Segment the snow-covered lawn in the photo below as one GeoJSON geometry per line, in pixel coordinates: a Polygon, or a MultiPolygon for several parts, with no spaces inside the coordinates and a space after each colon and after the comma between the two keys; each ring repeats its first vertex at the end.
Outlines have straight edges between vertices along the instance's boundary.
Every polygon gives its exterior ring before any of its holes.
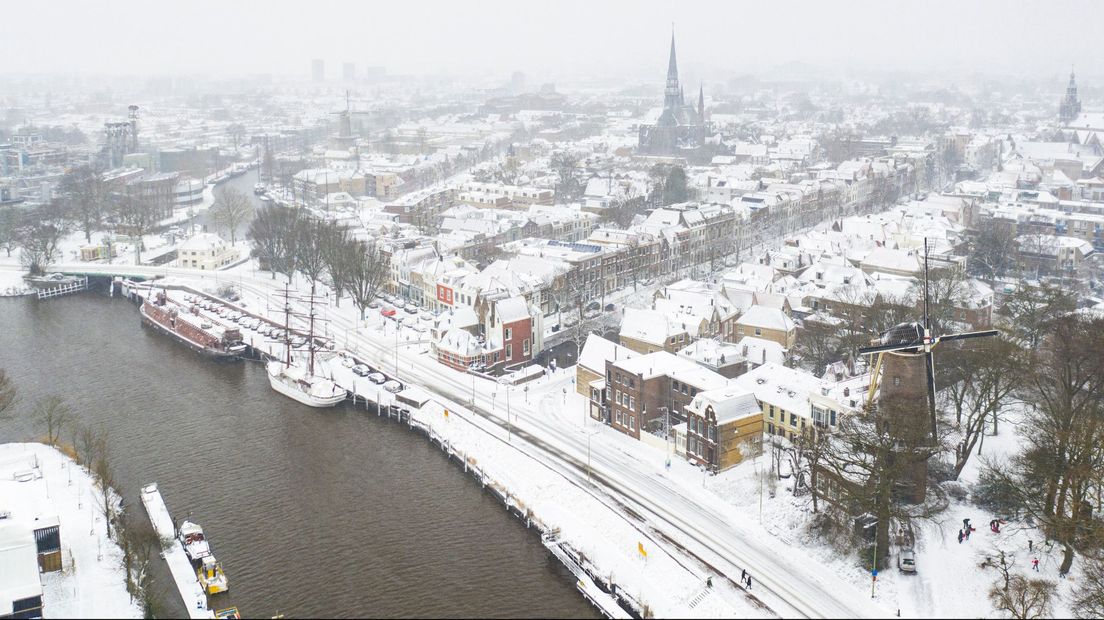
{"type": "Polygon", "coordinates": [[[61,452],[51,447],[36,443],[0,444],[0,510],[11,511],[13,518],[57,515],[59,519],[63,562],[63,571],[42,574],[44,617],[57,618],[142,618],[142,608],[126,592],[121,548],[107,537],[106,525],[96,506],[99,492],[89,474],[61,452]],[[15,481],[14,474],[36,468],[42,477],[24,482],[15,481]]]}
{"type": "MultiPolygon", "coordinates": [[[[876,599],[889,609],[900,610],[901,617],[959,617],[963,618],[1002,617],[993,608],[987,594],[1000,575],[994,568],[981,568],[987,557],[995,561],[1002,549],[1014,564],[1013,571],[1029,577],[1051,580],[1057,585],[1051,613],[1056,617],[1069,617],[1072,613],[1069,607],[1070,595],[1080,575],[1078,559],[1067,579],[1058,578],[1058,567],[1061,562],[1061,549],[1057,546],[1045,546],[1045,537],[1040,530],[1024,523],[1008,520],[997,535],[987,526],[991,520],[1007,516],[992,514],[974,504],[969,495],[963,500],[952,499],[948,509],[934,521],[920,526],[915,547],[917,574],[902,574],[896,567],[898,548],[890,552],[891,569],[880,571],[874,591],[876,599]],[[975,530],[968,539],[959,544],[957,535],[967,517],[975,530]],[[1033,557],[1040,561],[1038,574],[1030,569],[1033,557]]],[[[813,517],[810,496],[794,497],[790,489],[791,479],[779,480],[773,498],[769,489],[770,483],[757,473],[770,468],[769,455],[765,454],[753,462],[746,462],[707,480],[707,487],[749,519],[761,520],[768,531],[786,545],[801,547],[849,581],[870,590],[871,576],[861,565],[857,552],[844,554],[810,532],[808,527],[813,517]],[[758,506],[762,496],[762,517],[758,506]]],[[[985,436],[982,458],[974,454],[959,480],[968,488],[976,483],[985,458],[1003,457],[1014,453],[1018,446],[1017,427],[1018,413],[1014,409],[1001,424],[999,436],[985,436]]]]}

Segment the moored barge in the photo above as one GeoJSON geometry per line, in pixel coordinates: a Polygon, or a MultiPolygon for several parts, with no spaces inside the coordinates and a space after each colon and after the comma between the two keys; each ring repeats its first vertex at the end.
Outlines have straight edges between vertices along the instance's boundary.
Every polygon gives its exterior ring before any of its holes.
{"type": "Polygon", "coordinates": [[[218,360],[236,360],[246,349],[240,330],[224,326],[199,315],[196,308],[189,310],[171,301],[163,291],[154,293],[147,297],[140,308],[140,313],[144,324],[151,326],[175,338],[204,355],[218,360]]]}

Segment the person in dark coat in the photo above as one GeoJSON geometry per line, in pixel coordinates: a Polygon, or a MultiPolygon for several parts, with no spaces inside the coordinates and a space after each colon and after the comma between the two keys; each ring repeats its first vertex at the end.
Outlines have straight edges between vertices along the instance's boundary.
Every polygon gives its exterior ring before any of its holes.
{"type": "Polygon", "coordinates": [[[749,573],[746,580],[748,590],[749,589],[751,589],[752,585],[752,579],[749,573]]]}
{"type": "Polygon", "coordinates": [[[964,535],[963,530],[960,530],[958,534],[958,542],[961,544],[964,538],[964,535]]]}

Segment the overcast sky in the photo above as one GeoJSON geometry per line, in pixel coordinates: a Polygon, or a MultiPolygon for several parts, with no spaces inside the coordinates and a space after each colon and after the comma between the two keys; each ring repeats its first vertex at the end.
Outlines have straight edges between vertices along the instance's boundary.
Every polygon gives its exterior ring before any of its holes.
{"type": "Polygon", "coordinates": [[[533,81],[571,77],[663,76],[672,21],[676,32],[680,65],[686,73],[719,79],[742,73],[766,74],[779,65],[798,62],[835,71],[849,69],[959,70],[1051,76],[1064,74],[1072,63],[1087,73],[1098,73],[1104,54],[1094,30],[1104,16],[1104,1],[1027,2],[1023,0],[941,1],[671,2],[600,0],[381,2],[317,0],[296,1],[156,0],[46,0],[42,2],[4,2],[0,11],[6,26],[0,40],[0,73],[168,74],[173,73],[309,75],[311,58],[325,58],[328,75],[337,77],[342,61],[384,66],[389,73],[503,75],[521,69],[533,81]]]}

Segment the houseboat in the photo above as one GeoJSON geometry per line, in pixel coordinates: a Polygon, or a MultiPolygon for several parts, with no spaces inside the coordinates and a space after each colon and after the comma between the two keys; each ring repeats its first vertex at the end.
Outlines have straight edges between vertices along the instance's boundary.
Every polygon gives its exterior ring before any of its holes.
{"type": "Polygon", "coordinates": [[[176,338],[201,354],[220,360],[233,360],[246,351],[246,345],[243,344],[241,332],[237,329],[224,326],[200,316],[196,307],[186,308],[168,298],[163,290],[146,297],[140,309],[143,323],[176,338]]]}

